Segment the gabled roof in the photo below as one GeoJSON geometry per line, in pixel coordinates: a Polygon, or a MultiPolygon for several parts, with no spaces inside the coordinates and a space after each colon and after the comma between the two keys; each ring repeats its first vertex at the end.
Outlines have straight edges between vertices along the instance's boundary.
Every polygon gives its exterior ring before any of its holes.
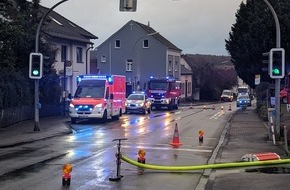
{"type": "MultiPolygon", "coordinates": [[[[48,22],[44,23],[44,26],[42,27],[42,31],[50,37],[59,38],[78,41],[88,43],[93,43],[89,41],[91,40],[89,39],[98,39],[98,37],[87,31],[81,27],[74,23],[57,13],[53,11],[52,11],[48,14],[47,18],[48,22]]],[[[50,10],[48,8],[41,6],[39,6],[40,12],[43,14],[48,13],[46,12],[50,10]]]]}
{"type": "MultiPolygon", "coordinates": [[[[158,33],[152,36],[152,37],[156,38],[159,41],[169,49],[180,51],[183,51],[180,49],[164,37],[158,33]]],[[[156,32],[158,32],[154,30],[154,29],[147,25],[145,25],[141,23],[137,22],[133,20],[130,20],[133,22],[137,24],[149,34],[156,32]]]]}
{"type": "Polygon", "coordinates": [[[194,73],[188,69],[183,65],[181,65],[181,75],[191,75],[194,73]]]}
{"type": "Polygon", "coordinates": [[[131,23],[135,24],[134,23],[144,30],[147,34],[157,33],[151,36],[154,37],[156,39],[169,49],[179,51],[183,51],[177,47],[159,33],[149,26],[135,21],[133,20],[131,20],[128,22],[122,27],[117,31],[101,44],[98,47],[102,46],[104,44],[111,38],[115,35],[121,30],[129,24],[131,23]]]}
{"type": "Polygon", "coordinates": [[[197,67],[202,67],[206,65],[211,64],[215,65],[215,66],[228,64],[232,65],[231,60],[230,62],[231,58],[230,56],[223,56],[211,55],[193,54],[184,54],[186,55],[182,55],[182,57],[192,69],[196,68],[197,67]]]}

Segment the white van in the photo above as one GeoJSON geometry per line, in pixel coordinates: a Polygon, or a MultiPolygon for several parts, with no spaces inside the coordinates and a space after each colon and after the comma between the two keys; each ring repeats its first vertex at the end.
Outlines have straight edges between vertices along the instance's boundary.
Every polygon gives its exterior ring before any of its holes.
{"type": "Polygon", "coordinates": [[[223,90],[223,92],[222,92],[220,100],[222,101],[226,101],[231,102],[233,101],[233,91],[229,90],[223,90]]]}

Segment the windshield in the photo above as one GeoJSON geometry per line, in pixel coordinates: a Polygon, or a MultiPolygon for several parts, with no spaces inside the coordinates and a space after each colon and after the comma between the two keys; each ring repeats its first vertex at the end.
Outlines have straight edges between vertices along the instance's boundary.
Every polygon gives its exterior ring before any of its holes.
{"type": "Polygon", "coordinates": [[[248,93],[248,88],[238,88],[238,93],[248,93]]]}
{"type": "Polygon", "coordinates": [[[77,89],[74,97],[77,98],[104,98],[105,88],[105,81],[103,80],[97,80],[95,81],[89,80],[87,81],[81,81],[77,89]]]}
{"type": "Polygon", "coordinates": [[[168,88],[168,83],[164,82],[150,82],[148,86],[149,89],[152,90],[167,90],[168,88]]]}
{"type": "Polygon", "coordinates": [[[247,96],[239,96],[238,99],[249,99],[249,97],[247,96]]]}
{"type": "Polygon", "coordinates": [[[144,100],[144,98],[145,100],[144,95],[131,94],[127,99],[128,100],[144,100]]]}
{"type": "Polygon", "coordinates": [[[223,90],[222,95],[229,95],[230,97],[231,93],[230,91],[224,91],[223,90]]]}

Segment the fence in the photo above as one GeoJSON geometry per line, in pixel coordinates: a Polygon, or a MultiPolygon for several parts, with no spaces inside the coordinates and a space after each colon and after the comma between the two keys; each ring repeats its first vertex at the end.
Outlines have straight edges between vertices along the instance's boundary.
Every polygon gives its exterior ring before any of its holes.
{"type": "MultiPolygon", "coordinates": [[[[23,107],[8,108],[10,109],[1,110],[0,117],[0,128],[4,128],[9,126],[10,125],[23,121],[31,119],[34,119],[34,106],[21,106],[23,107]]],[[[39,117],[53,116],[60,115],[61,113],[61,106],[60,104],[58,105],[42,105],[40,110],[39,111],[39,117]]]]}

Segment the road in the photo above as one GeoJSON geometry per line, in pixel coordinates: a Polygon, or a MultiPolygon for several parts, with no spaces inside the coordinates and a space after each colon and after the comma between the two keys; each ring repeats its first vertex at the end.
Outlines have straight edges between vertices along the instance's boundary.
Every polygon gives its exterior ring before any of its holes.
{"type": "Polygon", "coordinates": [[[186,107],[182,107],[178,110],[173,111],[161,110],[153,110],[151,114],[147,115],[135,114],[127,114],[122,116],[119,121],[110,121],[106,123],[101,123],[90,121],[81,121],[74,125],[70,125],[74,133],[66,136],[58,137],[19,146],[4,149],[1,153],[0,165],[1,169],[0,184],[1,190],[36,189],[48,190],[63,189],[77,190],[86,189],[122,189],[126,190],[135,189],[166,189],[170,190],[183,189],[195,189],[195,187],[200,186],[202,176],[204,171],[173,172],[150,170],[146,170],[144,175],[137,175],[137,171],[136,167],[124,162],[121,165],[121,175],[124,176],[119,182],[113,182],[108,179],[116,175],[116,142],[112,142],[113,139],[120,138],[128,138],[122,144],[121,150],[123,154],[137,161],[137,153],[140,148],[146,149],[146,163],[158,165],[193,165],[206,164],[209,159],[214,159],[216,152],[214,151],[219,143],[221,135],[227,124],[229,119],[237,108],[232,102],[232,110],[228,111],[229,103],[215,104],[215,111],[210,104],[205,110],[202,106],[197,106],[192,109],[186,107]],[[71,186],[67,187],[62,187],[61,181],[62,175],[61,169],[64,163],[71,163],[73,167],[71,186]],[[174,148],[169,144],[173,139],[174,129],[177,124],[178,130],[178,138],[183,145],[178,148],[174,148]],[[198,130],[204,130],[204,142],[200,143],[198,139],[198,130]],[[29,167],[23,167],[27,162],[31,162],[29,167]],[[38,161],[40,157],[45,157],[42,162],[38,161]],[[222,105],[225,110],[220,110],[222,105]]]}

